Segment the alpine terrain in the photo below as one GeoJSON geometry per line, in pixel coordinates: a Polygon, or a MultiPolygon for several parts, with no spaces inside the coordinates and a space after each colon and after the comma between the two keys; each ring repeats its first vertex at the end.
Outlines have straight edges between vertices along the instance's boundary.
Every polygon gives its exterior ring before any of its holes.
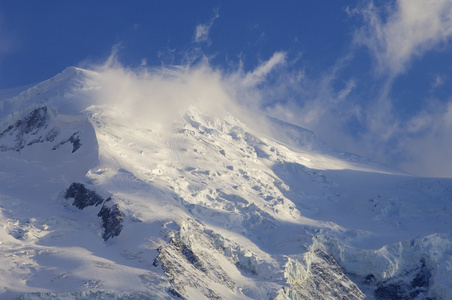
{"type": "MultiPolygon", "coordinates": [[[[177,92],[175,97],[194,99],[181,104],[165,98],[190,81],[170,74],[151,81],[149,93],[162,100],[149,103],[138,87],[146,84],[123,81],[118,84],[108,84],[113,71],[103,72],[70,67],[54,77],[14,95],[2,96],[0,103],[0,299],[379,299],[452,299],[452,180],[416,177],[359,156],[334,150],[316,138],[314,132],[271,118],[256,118],[222,102],[216,105],[216,99],[205,99],[209,91],[192,89],[177,92]],[[176,77],[174,86],[159,90],[159,82],[176,77]]],[[[235,96],[227,91],[218,97],[235,96]]]]}

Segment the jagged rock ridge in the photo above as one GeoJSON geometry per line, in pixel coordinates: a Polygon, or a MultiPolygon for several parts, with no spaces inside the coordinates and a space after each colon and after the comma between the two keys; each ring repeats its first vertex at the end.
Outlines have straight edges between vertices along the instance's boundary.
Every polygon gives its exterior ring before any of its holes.
{"type": "Polygon", "coordinates": [[[58,135],[58,131],[53,128],[48,129],[49,125],[49,119],[47,109],[47,107],[39,107],[34,110],[24,117],[24,119],[18,120],[3,131],[0,135],[0,141],[4,142],[0,146],[0,151],[19,151],[25,147],[38,143],[49,142],[53,142],[58,135]]]}
{"type": "Polygon", "coordinates": [[[119,236],[123,227],[122,223],[123,221],[123,215],[119,208],[119,204],[115,204],[109,207],[109,202],[113,199],[110,197],[104,199],[94,191],[86,188],[84,184],[74,182],[66,191],[64,197],[67,199],[73,199],[73,205],[82,210],[87,207],[92,206],[97,206],[102,204],[102,207],[97,216],[101,218],[104,230],[102,236],[105,241],[116,236],[119,236]]]}
{"type": "Polygon", "coordinates": [[[97,215],[99,217],[101,217],[104,230],[102,236],[105,241],[116,236],[119,236],[123,227],[122,223],[123,221],[123,215],[119,208],[119,204],[115,204],[111,207],[108,207],[105,202],[97,215]]]}
{"type": "Polygon", "coordinates": [[[52,150],[56,150],[61,146],[68,143],[71,143],[73,147],[72,148],[72,153],[76,152],[82,145],[80,138],[80,134],[79,132],[75,132],[74,134],[70,136],[70,138],[66,140],[61,142],[57,145],[52,148],[52,150]]]}
{"type": "MultiPolygon", "coordinates": [[[[11,151],[15,151],[19,152],[27,146],[31,146],[35,144],[47,142],[52,143],[60,136],[60,130],[51,124],[47,105],[33,110],[22,118],[18,120],[13,124],[8,126],[0,135],[0,152],[11,151]]],[[[72,153],[76,152],[82,145],[80,138],[80,132],[75,132],[67,139],[60,142],[54,146],[51,150],[56,150],[66,143],[72,143],[72,153]]]]}

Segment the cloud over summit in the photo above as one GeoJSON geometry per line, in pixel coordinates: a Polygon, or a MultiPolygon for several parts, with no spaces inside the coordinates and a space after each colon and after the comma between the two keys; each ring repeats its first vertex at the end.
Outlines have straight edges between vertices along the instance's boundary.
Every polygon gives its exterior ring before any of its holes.
{"type": "Polygon", "coordinates": [[[97,99],[97,103],[124,121],[132,126],[137,125],[163,129],[179,119],[191,106],[195,106],[213,115],[229,112],[238,117],[244,122],[252,126],[261,121],[262,116],[259,112],[259,104],[264,97],[259,85],[265,83],[268,76],[277,71],[278,67],[285,62],[285,53],[275,52],[268,60],[262,62],[253,70],[246,72],[241,68],[226,70],[212,66],[206,58],[195,63],[158,67],[141,66],[137,68],[124,67],[119,61],[117,47],[114,47],[112,54],[103,65],[89,67],[99,74],[95,88],[91,91],[93,99],[97,99]]]}

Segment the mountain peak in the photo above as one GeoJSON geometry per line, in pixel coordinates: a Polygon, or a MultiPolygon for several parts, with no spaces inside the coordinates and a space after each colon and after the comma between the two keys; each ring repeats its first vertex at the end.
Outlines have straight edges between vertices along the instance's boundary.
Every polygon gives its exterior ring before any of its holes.
{"type": "Polygon", "coordinates": [[[78,81],[82,82],[88,79],[90,79],[98,73],[94,71],[78,67],[70,66],[65,68],[65,69],[55,76],[53,78],[61,80],[64,78],[69,81],[78,81]]]}
{"type": "Polygon", "coordinates": [[[452,273],[450,268],[452,239],[450,232],[452,182],[403,176],[360,157],[334,151],[319,141],[311,131],[272,118],[268,123],[274,133],[272,138],[259,129],[253,130],[233,114],[221,109],[218,114],[201,104],[216,100],[217,92],[205,101],[195,102],[197,89],[186,89],[185,82],[161,87],[163,78],[150,82],[140,78],[117,76],[107,83],[103,73],[70,67],[48,80],[11,99],[0,102],[1,112],[11,112],[3,119],[7,128],[0,131],[0,234],[4,256],[0,255],[0,280],[8,289],[0,290],[0,298],[38,299],[120,297],[210,299],[279,299],[322,298],[363,299],[413,298],[422,294],[428,298],[449,299],[452,293],[442,286],[452,273]],[[155,125],[161,121],[172,123],[164,131],[155,125]]]}

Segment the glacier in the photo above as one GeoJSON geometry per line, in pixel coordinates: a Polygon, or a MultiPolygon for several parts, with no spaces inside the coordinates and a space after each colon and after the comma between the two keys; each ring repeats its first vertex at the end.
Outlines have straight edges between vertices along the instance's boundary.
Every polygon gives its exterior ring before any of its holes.
{"type": "MultiPolygon", "coordinates": [[[[276,119],[265,117],[254,123],[227,105],[214,105],[202,98],[209,96],[227,97],[228,93],[198,91],[189,78],[173,77],[146,78],[137,84],[132,75],[120,81],[108,81],[116,70],[102,71],[69,67],[54,77],[12,96],[0,99],[0,299],[372,299],[452,299],[452,180],[416,177],[362,157],[330,148],[310,131],[276,119]],[[175,105],[180,97],[194,98],[180,106],[175,105]],[[175,81],[169,87],[160,89],[166,79],[175,81]],[[147,100],[154,94],[161,102],[147,100]]],[[[213,78],[208,74],[192,72],[196,79],[208,85],[213,78]]],[[[215,89],[225,88],[218,84],[215,89]]]]}

